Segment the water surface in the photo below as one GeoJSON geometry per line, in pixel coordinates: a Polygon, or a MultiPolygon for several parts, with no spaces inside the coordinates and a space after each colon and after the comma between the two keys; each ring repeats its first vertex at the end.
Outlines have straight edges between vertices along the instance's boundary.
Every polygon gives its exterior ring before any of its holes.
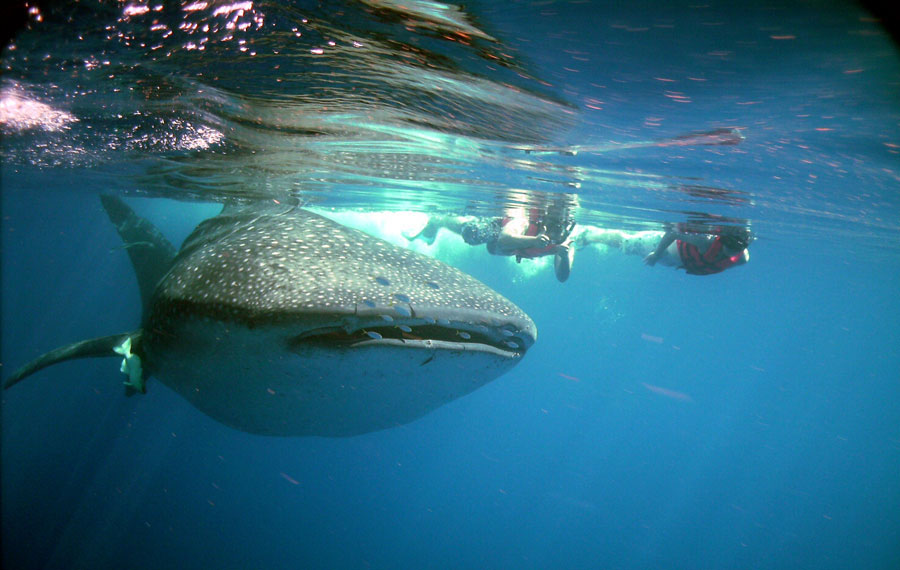
{"type": "Polygon", "coordinates": [[[450,262],[506,295],[532,315],[540,338],[521,366],[484,388],[407,426],[352,438],[264,438],[217,425],[157,382],[143,396],[126,398],[113,360],[84,360],[54,367],[3,394],[3,557],[9,568],[297,568],[547,568],[895,568],[900,560],[900,385],[900,301],[900,197],[898,189],[900,57],[880,23],[855,4],[789,2],[733,7],[726,3],[469,2],[462,8],[433,2],[79,2],[39,9],[3,53],[0,107],[2,174],[2,363],[6,371],[58,344],[135,328],[141,304],[128,261],[96,198],[101,191],[122,194],[176,243],[227,199],[302,200],[405,244],[397,224],[422,224],[427,213],[499,214],[506,207],[565,195],[579,223],[627,230],[660,229],[665,222],[749,223],[756,235],[750,264],[701,278],[596,248],[579,251],[570,281],[560,285],[547,265],[498,259],[451,236],[410,246],[450,262]]]}

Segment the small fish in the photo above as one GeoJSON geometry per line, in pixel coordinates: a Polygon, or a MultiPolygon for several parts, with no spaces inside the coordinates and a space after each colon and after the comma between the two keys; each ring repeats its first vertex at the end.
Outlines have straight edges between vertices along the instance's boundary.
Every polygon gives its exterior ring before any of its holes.
{"type": "Polygon", "coordinates": [[[661,387],[642,382],[642,385],[648,390],[656,394],[676,400],[689,402],[693,401],[690,396],[684,393],[661,387]]]}
{"type": "Polygon", "coordinates": [[[283,478],[290,483],[294,485],[298,485],[301,483],[295,479],[287,474],[283,472],[280,472],[281,477],[283,478]]]}

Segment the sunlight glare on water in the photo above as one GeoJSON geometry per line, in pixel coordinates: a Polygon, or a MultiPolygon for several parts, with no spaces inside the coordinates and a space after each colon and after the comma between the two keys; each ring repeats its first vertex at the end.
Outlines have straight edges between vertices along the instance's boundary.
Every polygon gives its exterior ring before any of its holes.
{"type": "Polygon", "coordinates": [[[896,244],[900,221],[878,213],[898,208],[896,159],[900,142],[896,120],[885,122],[881,89],[865,89],[898,71],[897,56],[877,22],[848,8],[823,13],[847,40],[839,45],[797,31],[804,17],[789,12],[775,29],[762,25],[737,28],[728,9],[695,6],[680,13],[620,11],[593,36],[570,34],[589,7],[555,2],[541,8],[515,3],[503,11],[496,6],[369,0],[361,2],[293,2],[77,3],[32,13],[29,24],[4,51],[0,122],[4,133],[3,160],[23,174],[34,168],[78,168],[108,191],[191,200],[296,196],[318,205],[359,209],[494,213],[556,194],[570,195],[578,221],[633,229],[658,228],[661,222],[754,223],[758,237],[823,239],[861,236],[896,244]],[[711,32],[691,45],[677,27],[695,20],[711,32]],[[659,69],[645,50],[654,40],[682,48],[659,56],[659,69]],[[803,79],[789,84],[772,80],[780,68],[803,79]],[[860,192],[851,181],[865,181],[860,192]]]}

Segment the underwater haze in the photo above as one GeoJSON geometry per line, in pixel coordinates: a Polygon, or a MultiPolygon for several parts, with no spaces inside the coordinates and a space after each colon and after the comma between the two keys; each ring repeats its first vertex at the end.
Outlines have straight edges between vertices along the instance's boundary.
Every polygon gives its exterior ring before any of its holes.
{"type": "Polygon", "coordinates": [[[352,437],[271,437],[245,433],[216,422],[151,376],[145,394],[126,395],[118,359],[80,359],[47,368],[2,392],[2,552],[4,568],[268,568],[896,569],[900,563],[900,50],[881,21],[859,4],[835,0],[752,2],[478,1],[455,5],[426,0],[83,1],[33,4],[2,54],[0,85],[2,222],[2,377],[55,346],[136,329],[143,303],[127,250],[99,202],[102,194],[118,195],[178,247],[196,226],[231,202],[292,202],[458,268],[510,299],[534,320],[539,336],[520,363],[496,380],[409,423],[352,437]],[[558,282],[551,259],[501,258],[445,229],[430,240],[409,239],[437,215],[498,216],[548,203],[563,203],[579,228],[613,229],[629,235],[675,227],[751,229],[750,262],[712,275],[692,275],[604,244],[579,244],[568,281],[558,282]]]}

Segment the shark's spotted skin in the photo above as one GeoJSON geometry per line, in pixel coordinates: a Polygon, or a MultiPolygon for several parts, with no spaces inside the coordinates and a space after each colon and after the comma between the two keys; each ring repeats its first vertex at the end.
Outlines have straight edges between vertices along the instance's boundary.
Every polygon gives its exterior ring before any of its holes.
{"type": "Polygon", "coordinates": [[[164,303],[175,302],[231,308],[252,320],[280,319],[289,314],[330,311],[341,314],[354,313],[358,304],[387,307],[408,305],[436,310],[465,310],[526,322],[529,318],[514,304],[470,276],[424,255],[397,247],[356,230],[349,229],[316,214],[294,207],[270,206],[266,208],[230,208],[217,217],[202,223],[186,241],[171,270],[157,290],[157,298],[164,303]]]}
{"type": "Polygon", "coordinates": [[[270,435],[350,436],[407,423],[499,376],[517,363],[536,339],[535,325],[517,306],[475,279],[434,259],[397,247],[297,207],[272,204],[228,207],[218,216],[200,224],[173,259],[173,249],[150,224],[136,216],[120,199],[104,197],[104,206],[129,247],[144,292],[155,291],[146,306],[141,330],[77,343],[53,351],[16,371],[7,381],[7,388],[42,367],[71,358],[114,355],[129,338],[132,351],[142,359],[142,371],[161,380],[215,420],[244,431],[270,435]]]}

